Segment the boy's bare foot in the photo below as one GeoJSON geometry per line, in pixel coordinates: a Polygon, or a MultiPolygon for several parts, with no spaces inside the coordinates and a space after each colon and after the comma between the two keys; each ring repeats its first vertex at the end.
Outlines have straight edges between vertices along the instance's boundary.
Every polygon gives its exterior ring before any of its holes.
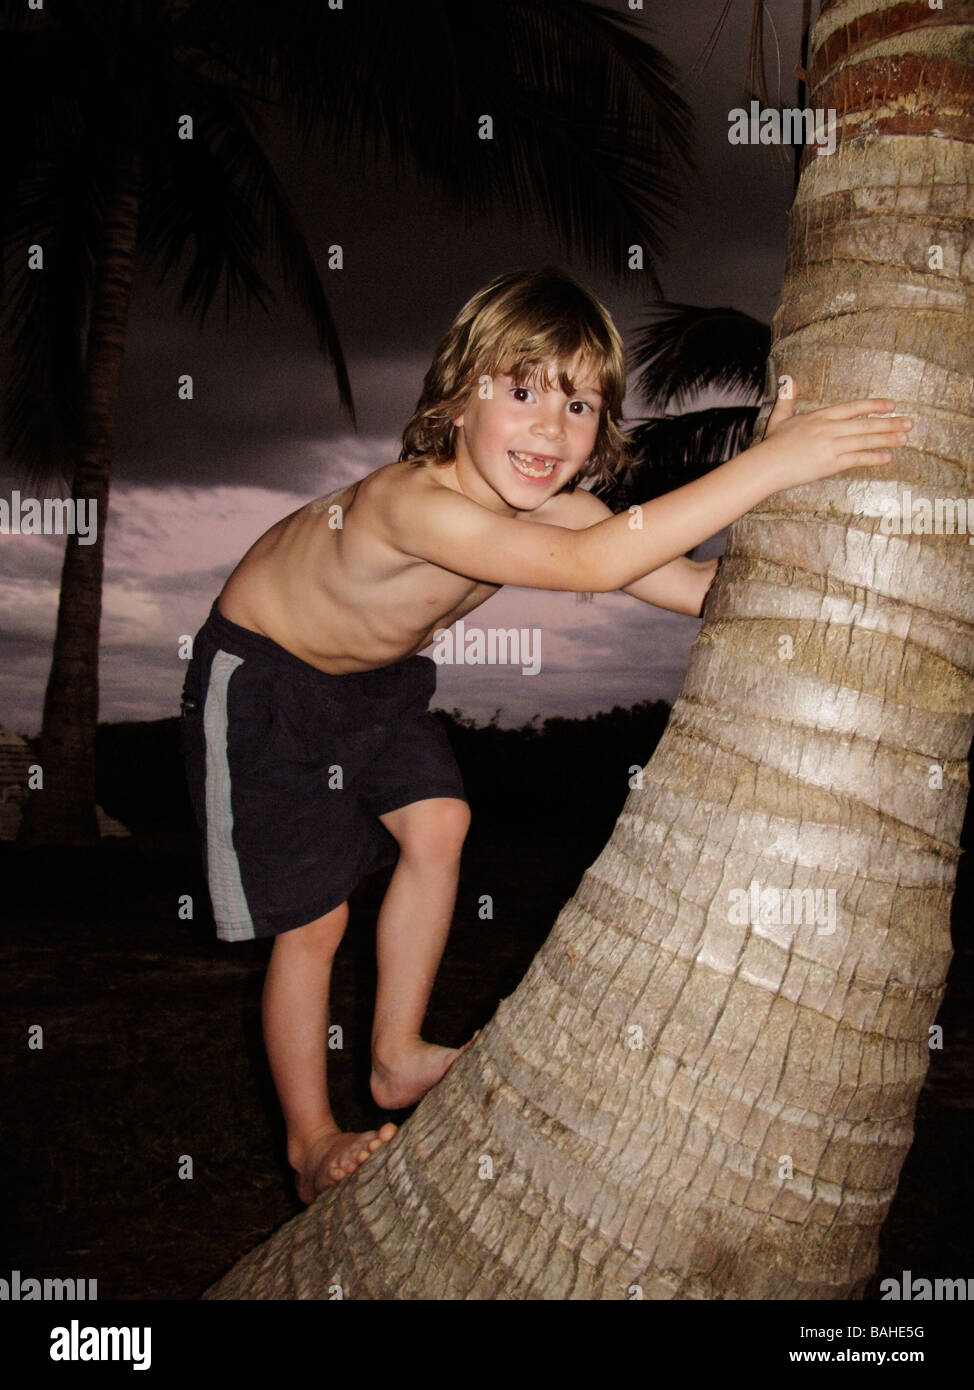
{"type": "Polygon", "coordinates": [[[373,1097],[380,1107],[391,1110],[401,1109],[416,1103],[444,1076],[458,1056],[469,1047],[479,1034],[480,1029],[462,1048],[450,1048],[426,1043],[420,1039],[403,1044],[393,1053],[380,1060],[374,1051],[370,1084],[373,1097]]]}
{"type": "Polygon", "coordinates": [[[337,1129],[325,1131],[313,1141],[296,1167],[298,1196],[307,1205],[318,1195],[351,1174],[398,1131],[394,1124],[386,1123],[379,1130],[359,1133],[346,1133],[337,1129]]]}

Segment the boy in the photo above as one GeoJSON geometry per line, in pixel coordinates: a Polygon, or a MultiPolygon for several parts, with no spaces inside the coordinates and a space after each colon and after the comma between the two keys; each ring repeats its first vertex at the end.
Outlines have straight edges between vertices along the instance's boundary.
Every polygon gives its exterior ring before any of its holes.
{"type": "Polygon", "coordinates": [[[277,522],[250,550],[233,572],[196,640],[185,689],[183,724],[191,790],[206,840],[207,869],[220,937],[275,936],[263,997],[264,1034],[300,1196],[306,1202],[353,1171],[396,1132],[393,1124],[362,1134],[343,1134],[332,1119],[325,1087],[330,966],[347,921],[347,898],[361,877],[398,847],[398,858],[377,922],[378,985],[372,1040],[372,1094],[383,1109],[412,1105],[447,1072],[458,1051],[425,1043],[419,1032],[453,913],[461,847],[470,817],[462,783],[442,731],[426,708],[435,686],[435,665],[418,652],[506,583],[552,590],[625,591],[670,610],[698,615],[717,566],[685,559],[686,552],[779,490],[857,466],[887,462],[889,447],[905,441],[910,420],[865,418],[895,408],[889,400],[857,401],[796,416],[793,401],[778,399],[764,441],[699,480],[644,505],[641,530],[575,485],[587,477],[609,477],[622,461],[625,442],[617,427],[625,389],[624,349],[607,311],[580,286],[557,271],[501,275],[467,302],[438,348],[397,461],[277,522]]]}

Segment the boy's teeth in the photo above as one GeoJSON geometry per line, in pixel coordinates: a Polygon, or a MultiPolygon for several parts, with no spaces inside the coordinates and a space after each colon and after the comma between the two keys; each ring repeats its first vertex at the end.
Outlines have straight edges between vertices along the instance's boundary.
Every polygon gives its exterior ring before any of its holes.
{"type": "Polygon", "coordinates": [[[533,456],[521,454],[516,451],[510,451],[512,457],[520,470],[534,477],[542,477],[550,474],[554,469],[556,462],[542,463],[533,456]]]}

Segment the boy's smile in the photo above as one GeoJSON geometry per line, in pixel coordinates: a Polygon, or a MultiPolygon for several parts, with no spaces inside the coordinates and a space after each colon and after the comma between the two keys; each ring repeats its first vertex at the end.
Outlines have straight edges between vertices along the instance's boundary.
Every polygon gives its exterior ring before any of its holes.
{"type": "Polygon", "coordinates": [[[589,458],[596,443],[602,405],[600,388],[589,373],[580,374],[577,362],[567,371],[575,390],[569,397],[561,388],[556,366],[549,367],[551,389],[545,389],[543,371],[529,383],[518,384],[510,375],[498,375],[491,383],[492,395],[484,399],[475,388],[462,414],[456,417],[455,477],[461,491],[493,510],[530,511],[565,486],[589,458]]]}

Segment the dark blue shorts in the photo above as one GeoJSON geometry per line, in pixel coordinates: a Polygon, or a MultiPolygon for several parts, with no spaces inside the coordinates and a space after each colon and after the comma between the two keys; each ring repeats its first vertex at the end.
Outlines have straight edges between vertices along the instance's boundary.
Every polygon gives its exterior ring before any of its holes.
{"type": "Polygon", "coordinates": [[[181,736],[191,798],[204,838],[204,857],[218,936],[225,941],[273,936],[313,921],[345,902],[364,875],[396,859],[399,848],[377,817],[422,799],[446,797],[465,799],[462,778],[442,727],[427,709],[436,684],[436,663],[421,655],[366,672],[337,675],[322,673],[264,637],[226,620],[215,605],[194,641],[193,656],[184,685],[181,736]]]}

